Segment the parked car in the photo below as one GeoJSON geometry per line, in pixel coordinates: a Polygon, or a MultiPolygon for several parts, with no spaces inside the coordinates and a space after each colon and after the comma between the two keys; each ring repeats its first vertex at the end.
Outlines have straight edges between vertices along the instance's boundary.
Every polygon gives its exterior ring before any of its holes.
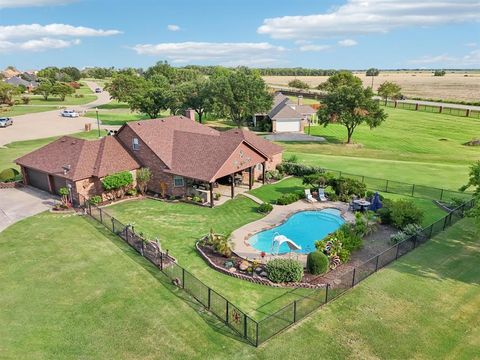
{"type": "Polygon", "coordinates": [[[62,111],[61,116],[65,117],[69,117],[73,118],[75,117],[79,117],[79,113],[74,110],[63,110],[63,113],[62,111]]]}
{"type": "Polygon", "coordinates": [[[102,89],[97,87],[95,90],[95,93],[101,93],[102,91],[102,89]]]}
{"type": "Polygon", "coordinates": [[[0,120],[0,127],[6,127],[8,126],[13,125],[13,119],[11,118],[5,117],[1,117],[0,120]]]}

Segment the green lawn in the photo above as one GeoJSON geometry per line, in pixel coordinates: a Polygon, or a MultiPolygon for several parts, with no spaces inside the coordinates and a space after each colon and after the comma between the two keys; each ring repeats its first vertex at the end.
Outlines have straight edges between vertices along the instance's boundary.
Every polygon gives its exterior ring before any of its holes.
{"type": "MultiPolygon", "coordinates": [[[[131,121],[148,119],[149,117],[147,115],[135,113],[127,112],[120,112],[118,113],[110,111],[103,112],[99,112],[98,116],[100,120],[103,125],[122,125],[127,122],[131,121]]],[[[96,111],[90,111],[85,114],[86,117],[96,118],[96,111]]]]}
{"type": "MultiPolygon", "coordinates": [[[[32,140],[14,142],[0,148],[0,171],[6,168],[13,167],[18,167],[12,162],[17,158],[40,147],[45,145],[59,137],[50,137],[52,138],[47,138],[32,140]]],[[[91,130],[93,131],[73,134],[69,136],[72,136],[85,139],[94,139],[98,138],[98,134],[97,130],[91,130]]],[[[103,134],[106,132],[102,130],[103,134]]]]}
{"type": "MultiPolygon", "coordinates": [[[[479,277],[480,245],[477,232],[472,221],[464,220],[430,242],[377,273],[303,321],[257,348],[242,342],[177,289],[156,269],[126,245],[97,224],[80,216],[60,215],[45,213],[17,223],[0,234],[0,282],[2,286],[0,297],[0,347],[3,359],[88,359],[153,359],[226,359],[343,359],[347,358],[378,359],[472,359],[477,357],[480,346],[480,294],[479,277]]],[[[244,297],[243,284],[235,290],[238,298],[244,297]]]]}
{"type": "Polygon", "coordinates": [[[98,106],[98,109],[104,109],[108,110],[115,109],[129,109],[129,105],[127,103],[119,102],[116,100],[112,100],[110,103],[101,105],[98,106]]]}
{"type": "Polygon", "coordinates": [[[12,117],[26,114],[33,113],[48,111],[59,109],[62,107],[60,106],[43,106],[23,105],[13,105],[8,111],[4,111],[0,112],[0,116],[4,117],[12,117]]]}
{"type": "Polygon", "coordinates": [[[56,105],[60,106],[81,105],[86,104],[95,101],[98,96],[91,94],[90,88],[88,92],[83,88],[77,89],[77,94],[83,94],[83,97],[76,97],[73,95],[66,96],[64,101],[62,101],[58,98],[52,95],[45,101],[41,95],[29,95],[30,99],[31,99],[29,105],[35,106],[36,105],[56,105]]]}
{"type": "Polygon", "coordinates": [[[266,311],[279,308],[298,298],[299,291],[291,293],[291,289],[271,288],[239,280],[219,273],[211,269],[197,253],[194,247],[196,241],[212,229],[216,232],[227,234],[246,224],[262,217],[256,210],[257,206],[253,201],[244,197],[239,197],[229,201],[223,205],[212,209],[184,203],[169,203],[153,200],[148,200],[125,202],[104,208],[106,211],[124,223],[134,223],[137,232],[142,232],[150,238],[159,238],[163,249],[168,249],[171,254],[178,259],[179,263],[209,286],[216,290],[256,318],[263,318],[266,311]],[[242,296],[239,296],[238,291],[240,285],[242,289],[242,296]],[[269,304],[258,309],[259,304],[269,304]]]}
{"type": "Polygon", "coordinates": [[[480,122],[476,119],[396,109],[385,109],[389,116],[385,123],[372,131],[366,126],[361,126],[355,131],[353,140],[357,145],[345,145],[346,129],[338,124],[331,124],[326,127],[313,125],[310,132],[314,135],[323,136],[328,140],[328,144],[312,143],[283,143],[286,158],[295,153],[301,162],[318,165],[337,170],[419,184],[455,189],[464,184],[467,178],[468,165],[479,159],[480,148],[464,146],[464,143],[478,137],[480,132],[480,122]]]}

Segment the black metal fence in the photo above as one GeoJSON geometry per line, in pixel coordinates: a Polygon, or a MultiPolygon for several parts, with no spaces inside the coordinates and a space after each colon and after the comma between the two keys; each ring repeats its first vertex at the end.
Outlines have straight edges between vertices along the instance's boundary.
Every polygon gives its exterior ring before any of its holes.
{"type": "Polygon", "coordinates": [[[447,202],[457,199],[463,200],[465,201],[471,198],[471,194],[463,192],[439,188],[396,181],[349,173],[341,171],[328,169],[324,168],[325,171],[332,173],[339,177],[347,177],[355,179],[366,184],[368,189],[378,191],[426,199],[447,202]]]}
{"type": "Polygon", "coordinates": [[[429,105],[418,103],[414,103],[389,100],[385,103],[385,100],[379,100],[381,104],[387,107],[418,111],[428,112],[435,113],[441,113],[455,116],[468,117],[480,119],[480,111],[473,109],[465,108],[451,107],[447,105],[442,106],[438,105],[429,105]]]}
{"type": "Polygon", "coordinates": [[[282,331],[306,317],[311,313],[340,295],[380,269],[416,248],[461,219],[465,216],[465,212],[473,207],[475,201],[471,199],[449,213],[441,219],[427,227],[417,234],[403,241],[396,244],[336,279],[335,283],[329,284],[322,288],[316,289],[294,301],[272,314],[259,321],[255,320],[242,310],[216,291],[212,289],[178,264],[175,259],[166,253],[161,251],[160,245],[153,241],[148,241],[136,233],[133,226],[123,224],[102,209],[90,204],[84,205],[85,212],[121,238],[163,272],[172,282],[176,286],[184,290],[195,299],[198,303],[223,322],[236,333],[254,346],[258,346],[282,331]]]}

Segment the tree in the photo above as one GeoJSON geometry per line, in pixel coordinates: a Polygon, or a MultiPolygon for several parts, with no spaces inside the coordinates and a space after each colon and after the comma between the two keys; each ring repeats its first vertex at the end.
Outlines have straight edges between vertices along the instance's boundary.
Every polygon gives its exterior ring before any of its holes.
{"type": "Polygon", "coordinates": [[[309,85],[305,82],[298,79],[294,79],[288,83],[288,86],[291,87],[301,89],[309,89],[309,85]]]}
{"type": "Polygon", "coordinates": [[[379,103],[373,99],[373,93],[370,87],[365,89],[354,80],[348,85],[343,85],[329,92],[323,100],[323,105],[318,111],[319,122],[325,126],[327,126],[332,122],[340,123],[347,128],[347,143],[351,143],[353,133],[360,124],[365,123],[372,129],[378,126],[388,117],[380,107],[379,103]]]}
{"type": "Polygon", "coordinates": [[[13,100],[13,96],[19,94],[20,89],[10,84],[2,82],[0,82],[0,104],[13,105],[14,101],[13,100]]]}
{"type": "Polygon", "coordinates": [[[199,78],[185,83],[181,85],[181,89],[183,96],[183,109],[193,109],[197,113],[200,123],[202,123],[202,119],[205,113],[211,111],[213,103],[213,95],[212,86],[210,80],[206,78],[199,78]]]}
{"type": "Polygon", "coordinates": [[[319,84],[317,88],[321,90],[329,91],[333,91],[344,85],[352,86],[356,85],[363,86],[361,79],[357,77],[348,71],[339,71],[328,78],[326,82],[319,84]]]}
{"type": "Polygon", "coordinates": [[[371,88],[373,89],[374,79],[374,77],[378,76],[380,71],[376,68],[371,68],[366,71],[366,76],[372,78],[371,88]]]}
{"type": "Polygon", "coordinates": [[[56,95],[60,98],[61,101],[64,101],[66,96],[75,93],[75,92],[74,88],[69,85],[63,83],[57,82],[55,83],[54,83],[51,90],[51,94],[56,95]]]}
{"type": "Polygon", "coordinates": [[[53,87],[53,83],[49,80],[47,79],[42,80],[39,85],[34,89],[33,93],[39,95],[41,95],[45,101],[49,99],[48,98],[52,93],[53,87]]]}
{"type": "Polygon", "coordinates": [[[460,191],[464,192],[465,191],[471,187],[475,187],[474,192],[475,196],[480,197],[480,161],[477,161],[476,163],[470,166],[469,179],[468,183],[460,188],[460,191]]]}
{"type": "Polygon", "coordinates": [[[132,111],[139,111],[146,114],[151,118],[157,118],[161,111],[169,109],[172,99],[172,89],[166,77],[162,75],[157,74],[146,80],[142,81],[140,86],[135,93],[130,96],[127,101],[132,111]]]}
{"type": "Polygon", "coordinates": [[[212,77],[212,85],[214,101],[214,110],[220,115],[230,117],[238,127],[241,127],[247,119],[257,113],[262,113],[267,111],[271,108],[273,101],[272,95],[268,92],[266,84],[259,74],[260,73],[244,68],[240,68],[234,71],[222,69],[217,71],[212,77]]]}
{"type": "Polygon", "coordinates": [[[435,70],[434,72],[434,76],[444,76],[446,75],[446,71],[444,70],[435,70]]]}
{"type": "MultiPolygon", "coordinates": [[[[71,79],[71,81],[76,81],[80,80],[81,76],[81,73],[79,69],[75,67],[65,67],[60,70],[63,73],[68,75],[71,79]]],[[[58,78],[57,80],[59,80],[58,78]]]]}
{"type": "Polygon", "coordinates": [[[385,102],[385,107],[387,104],[388,98],[396,98],[400,97],[401,93],[401,87],[397,84],[393,82],[385,81],[379,87],[377,91],[380,96],[384,98],[385,102]]]}
{"type": "Polygon", "coordinates": [[[127,101],[145,85],[145,79],[130,72],[122,72],[114,75],[111,81],[106,84],[105,88],[109,93],[111,98],[117,100],[121,102],[129,102],[127,101]]]}

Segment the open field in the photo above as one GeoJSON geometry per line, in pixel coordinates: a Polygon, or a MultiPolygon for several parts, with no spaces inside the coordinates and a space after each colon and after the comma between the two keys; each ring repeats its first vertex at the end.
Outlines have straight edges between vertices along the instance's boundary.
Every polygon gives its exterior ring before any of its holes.
{"type": "MultiPolygon", "coordinates": [[[[480,92],[480,73],[476,72],[465,73],[461,72],[457,72],[453,73],[449,72],[443,77],[435,77],[431,71],[427,72],[392,72],[381,71],[378,77],[374,79],[374,90],[384,81],[394,81],[402,87],[402,93],[408,97],[414,97],[449,100],[466,101],[479,101],[478,95],[480,92]]],[[[276,85],[287,86],[288,82],[296,78],[306,82],[312,87],[315,87],[327,80],[328,76],[318,76],[314,77],[304,76],[263,76],[264,80],[269,84],[276,85]]],[[[364,72],[355,74],[363,80],[364,86],[371,86],[371,77],[366,77],[364,72]]]]}
{"type": "MultiPolygon", "coordinates": [[[[15,224],[0,234],[0,261],[2,265],[0,303],[0,345],[3,359],[97,358],[176,359],[184,358],[237,359],[255,358],[264,359],[298,358],[317,359],[361,358],[365,359],[382,358],[394,359],[427,358],[474,359],[480,347],[480,314],[477,310],[480,305],[479,266],[480,246],[474,224],[469,220],[461,221],[446,232],[366,280],[333,302],[328,304],[305,320],[256,349],[238,340],[222,325],[170,284],[166,277],[125,244],[96,223],[77,216],[44,213],[15,224]],[[76,234],[66,241],[65,234],[76,234]]],[[[237,298],[243,298],[243,293],[237,289],[237,298]]]]}

